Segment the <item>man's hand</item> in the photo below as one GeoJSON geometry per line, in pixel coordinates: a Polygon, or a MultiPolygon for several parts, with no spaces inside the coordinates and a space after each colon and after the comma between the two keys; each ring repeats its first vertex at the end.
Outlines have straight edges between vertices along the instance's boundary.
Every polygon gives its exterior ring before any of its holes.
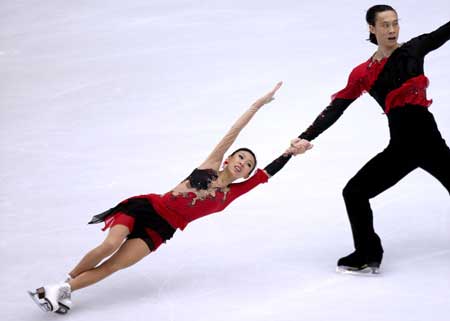
{"type": "Polygon", "coordinates": [[[290,147],[286,150],[285,154],[289,154],[295,156],[302,154],[314,147],[313,146],[308,140],[297,138],[294,139],[290,141],[290,147]]]}

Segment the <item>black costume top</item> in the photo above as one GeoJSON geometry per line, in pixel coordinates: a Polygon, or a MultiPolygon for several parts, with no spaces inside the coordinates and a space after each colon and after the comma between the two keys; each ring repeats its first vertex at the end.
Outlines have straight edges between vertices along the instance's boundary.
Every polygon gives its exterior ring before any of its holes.
{"type": "Polygon", "coordinates": [[[350,104],[366,91],[376,100],[386,114],[393,108],[397,108],[409,105],[428,107],[432,101],[426,99],[426,89],[428,85],[428,80],[424,74],[424,57],[431,51],[438,48],[450,39],[450,21],[433,32],[416,37],[403,44],[393,51],[390,57],[378,61],[371,58],[353,69],[349,77],[347,85],[344,89],[333,95],[330,105],[326,107],[309,128],[298,137],[311,141],[332,125],[343,113],[350,104]]]}

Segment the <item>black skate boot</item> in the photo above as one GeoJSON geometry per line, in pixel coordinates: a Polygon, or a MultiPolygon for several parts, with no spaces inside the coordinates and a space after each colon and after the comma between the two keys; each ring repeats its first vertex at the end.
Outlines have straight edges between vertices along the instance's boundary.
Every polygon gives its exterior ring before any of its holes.
{"type": "Polygon", "coordinates": [[[356,251],[345,257],[340,258],[337,263],[337,272],[351,274],[371,275],[380,273],[380,267],[383,255],[383,251],[376,254],[372,254],[368,255],[359,251],[356,251]]]}

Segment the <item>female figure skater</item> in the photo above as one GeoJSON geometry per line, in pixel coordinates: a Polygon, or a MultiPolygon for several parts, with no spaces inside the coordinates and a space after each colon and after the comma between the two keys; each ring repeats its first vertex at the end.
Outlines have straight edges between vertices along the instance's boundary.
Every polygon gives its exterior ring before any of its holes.
{"type": "Polygon", "coordinates": [[[65,282],[41,287],[30,294],[37,304],[45,311],[52,311],[64,314],[71,308],[71,292],[91,285],[107,277],[117,271],[135,264],[173,236],[176,229],[184,229],[188,223],[203,216],[221,211],[237,198],[260,184],[265,183],[286,164],[293,154],[303,153],[313,145],[295,146],[299,139],[293,141],[289,149],[262,170],[258,168],[254,175],[247,180],[239,183],[232,183],[237,179],[249,177],[256,165],[256,158],[253,152],[246,148],[239,148],[228,156],[223,162],[224,156],[241,131],[261,107],[272,100],[274,95],[283,83],[279,82],[269,93],[254,102],[248,110],[239,118],[206,159],[185,179],[164,195],[152,194],[131,197],[109,210],[93,217],[90,223],[105,222],[105,228],[111,229],[103,243],[87,253],[69,274],[65,282]],[[110,258],[101,263],[106,257],[110,258]]]}
{"type": "Polygon", "coordinates": [[[391,187],[416,168],[420,167],[439,180],[450,193],[450,150],[441,136],[433,116],[428,109],[432,101],[427,99],[426,94],[428,80],[424,73],[424,56],[443,45],[450,37],[450,21],[433,32],[416,37],[403,44],[398,42],[399,26],[397,13],[392,7],[385,5],[376,5],[367,10],[366,17],[370,32],[370,41],[378,46],[376,52],[366,61],[354,68],[349,77],[347,86],[332,96],[332,101],[315,120],[311,126],[299,136],[306,143],[314,139],[332,125],[343,113],[350,104],[366,91],[378,102],[388,119],[390,134],[390,142],[384,150],[373,158],[348,182],[343,191],[343,195],[351,226],[353,236],[355,251],[349,255],[339,259],[337,263],[339,272],[358,273],[378,273],[383,255],[383,249],[379,236],[374,232],[372,211],[370,207],[369,200],[391,187]]]}

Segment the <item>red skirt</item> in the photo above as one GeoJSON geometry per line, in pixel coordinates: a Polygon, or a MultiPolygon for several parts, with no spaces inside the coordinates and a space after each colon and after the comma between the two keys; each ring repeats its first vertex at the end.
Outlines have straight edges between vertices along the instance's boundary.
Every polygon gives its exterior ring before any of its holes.
{"type": "Polygon", "coordinates": [[[128,227],[130,233],[127,237],[127,239],[139,238],[145,242],[151,251],[155,251],[162,243],[164,243],[172,237],[176,230],[155,211],[151,203],[146,199],[138,197],[133,197],[122,202],[115,207],[94,217],[89,223],[93,224],[101,222],[105,222],[105,227],[102,229],[103,231],[116,225],[120,224],[128,227]]]}
{"type": "Polygon", "coordinates": [[[139,227],[135,226],[136,219],[122,212],[118,212],[110,217],[105,221],[105,227],[101,229],[104,230],[103,231],[116,225],[124,225],[128,227],[130,233],[127,237],[127,239],[140,238],[146,243],[151,251],[155,251],[161,244],[165,242],[159,234],[153,230],[149,228],[145,227],[139,227]]]}

